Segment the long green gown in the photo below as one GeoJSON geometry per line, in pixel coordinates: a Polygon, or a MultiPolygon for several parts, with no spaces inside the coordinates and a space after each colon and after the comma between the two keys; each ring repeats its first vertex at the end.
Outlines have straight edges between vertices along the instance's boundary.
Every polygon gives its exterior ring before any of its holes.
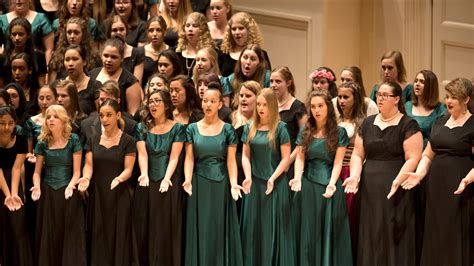
{"type": "Polygon", "coordinates": [[[134,223],[136,232],[139,255],[141,265],[182,265],[181,259],[182,255],[182,236],[183,206],[182,195],[183,191],[176,176],[171,177],[172,184],[167,192],[163,193],[159,192],[160,185],[166,173],[173,144],[176,142],[183,142],[186,140],[185,129],[182,124],[176,123],[168,132],[161,134],[156,134],[149,132],[142,134],[138,134],[137,141],[145,141],[148,158],[148,165],[149,187],[145,187],[137,186],[134,195],[134,223]]]}
{"type": "MultiPolygon", "coordinates": [[[[276,169],[281,160],[280,145],[290,143],[290,137],[284,122],[279,122],[276,132],[275,145],[275,149],[271,148],[268,138],[268,131],[261,131],[257,130],[256,134],[250,142],[252,174],[252,184],[250,193],[244,196],[241,218],[244,265],[251,266],[282,265],[280,266],[295,265],[295,251],[294,234],[291,222],[291,205],[289,199],[289,195],[290,191],[286,174],[282,174],[274,183],[274,187],[272,193],[268,195],[264,194],[267,188],[267,181],[276,169]]],[[[243,142],[246,144],[250,127],[248,123],[244,129],[242,137],[243,142]]]]}
{"type": "Polygon", "coordinates": [[[192,196],[188,197],[186,225],[186,236],[185,261],[184,265],[189,266],[197,265],[206,266],[210,265],[215,266],[225,265],[242,266],[242,254],[238,220],[235,204],[231,196],[227,165],[227,150],[229,145],[236,145],[238,141],[232,125],[225,123],[220,133],[214,136],[204,136],[199,133],[197,122],[188,126],[186,130],[187,142],[192,143],[195,160],[192,184],[192,196]]]}
{"type": "MultiPolygon", "coordinates": [[[[326,138],[314,138],[309,145],[306,155],[304,172],[302,178],[302,185],[300,193],[296,193],[294,207],[293,206],[296,230],[297,248],[298,252],[297,257],[297,265],[309,265],[313,266],[324,265],[352,265],[351,239],[343,189],[341,179],[336,182],[336,191],[331,199],[326,199],[321,195],[325,193],[326,187],[330,181],[335,153],[329,151],[327,147],[327,142],[326,138]]],[[[346,147],[349,143],[349,139],[344,128],[338,126],[338,147],[346,147]]],[[[300,133],[297,140],[298,145],[302,145],[302,137],[300,133]]]]}

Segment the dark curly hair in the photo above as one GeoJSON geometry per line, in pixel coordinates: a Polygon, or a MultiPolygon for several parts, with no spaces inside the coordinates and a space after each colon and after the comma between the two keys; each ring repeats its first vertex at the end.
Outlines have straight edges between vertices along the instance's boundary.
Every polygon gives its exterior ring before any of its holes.
{"type": "Polygon", "coordinates": [[[81,41],[79,45],[82,50],[86,52],[86,57],[84,60],[87,66],[87,70],[91,70],[93,68],[97,66],[97,61],[100,57],[97,51],[93,48],[92,44],[92,40],[88,29],[87,22],[83,19],[79,17],[73,17],[68,20],[64,26],[59,29],[60,33],[59,35],[59,39],[49,65],[51,69],[57,72],[64,70],[64,55],[69,45],[66,32],[68,24],[76,24],[80,25],[82,32],[82,37],[81,41]]]}

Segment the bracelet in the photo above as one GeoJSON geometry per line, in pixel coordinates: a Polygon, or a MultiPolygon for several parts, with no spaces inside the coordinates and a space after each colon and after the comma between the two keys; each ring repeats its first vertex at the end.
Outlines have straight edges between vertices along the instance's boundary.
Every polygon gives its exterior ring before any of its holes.
{"type": "Polygon", "coordinates": [[[91,177],[87,176],[85,176],[81,177],[89,181],[91,180],[91,177]]]}

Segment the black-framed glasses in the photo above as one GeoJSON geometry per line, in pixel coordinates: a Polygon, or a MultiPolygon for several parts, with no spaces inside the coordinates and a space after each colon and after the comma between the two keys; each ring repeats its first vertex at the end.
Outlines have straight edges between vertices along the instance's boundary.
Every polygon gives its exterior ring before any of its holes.
{"type": "Polygon", "coordinates": [[[380,99],[385,100],[389,97],[396,97],[396,95],[384,94],[380,93],[376,93],[376,98],[382,98],[380,99]]]}
{"type": "Polygon", "coordinates": [[[161,104],[163,101],[162,99],[151,98],[151,100],[150,98],[148,102],[149,106],[151,104],[157,105],[157,106],[161,104]]]}

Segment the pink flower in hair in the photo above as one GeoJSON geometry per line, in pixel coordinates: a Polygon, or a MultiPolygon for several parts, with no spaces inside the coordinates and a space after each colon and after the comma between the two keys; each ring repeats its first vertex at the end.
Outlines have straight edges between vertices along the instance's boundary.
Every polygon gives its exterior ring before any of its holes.
{"type": "Polygon", "coordinates": [[[311,80],[324,78],[331,82],[335,80],[335,79],[332,73],[326,70],[327,69],[324,69],[320,70],[316,70],[309,75],[309,77],[311,80]]]}

